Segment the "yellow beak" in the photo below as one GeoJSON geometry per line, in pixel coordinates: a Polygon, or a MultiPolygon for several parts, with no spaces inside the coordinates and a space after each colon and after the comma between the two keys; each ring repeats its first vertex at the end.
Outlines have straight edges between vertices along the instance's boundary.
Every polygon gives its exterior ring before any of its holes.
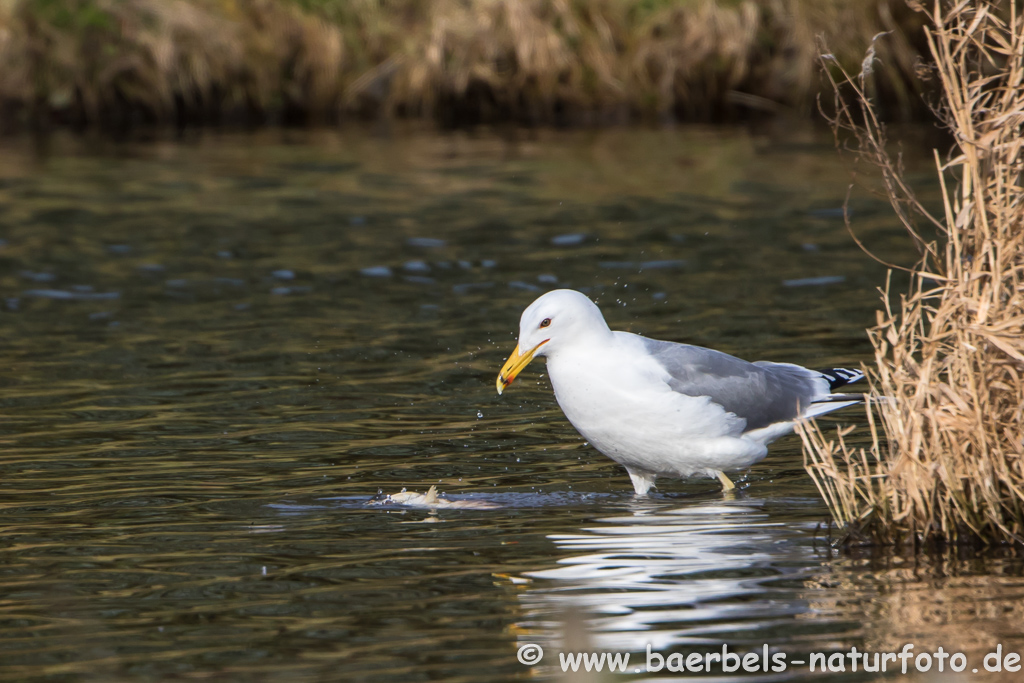
{"type": "Polygon", "coordinates": [[[549,340],[544,340],[538,344],[525,354],[521,354],[518,344],[517,345],[499,373],[496,383],[498,395],[502,394],[503,390],[513,382],[516,377],[532,360],[537,350],[549,340]]]}

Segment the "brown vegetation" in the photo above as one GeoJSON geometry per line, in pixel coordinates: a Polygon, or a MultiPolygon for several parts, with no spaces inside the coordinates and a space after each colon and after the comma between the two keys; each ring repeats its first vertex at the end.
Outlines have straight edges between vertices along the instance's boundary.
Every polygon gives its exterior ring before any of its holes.
{"type": "MultiPolygon", "coordinates": [[[[803,429],[806,465],[839,523],[846,525],[855,538],[882,543],[928,540],[1024,543],[1024,20],[1017,3],[978,2],[936,3],[930,11],[929,43],[944,98],[938,113],[956,140],[954,151],[944,163],[935,155],[946,201],[941,216],[933,216],[918,202],[902,176],[900,164],[886,153],[885,131],[866,92],[863,74],[856,79],[828,64],[840,77],[837,85],[838,127],[855,133],[861,154],[879,165],[893,208],[923,253],[909,291],[894,304],[886,287],[877,326],[870,331],[877,364],[869,371],[873,408],[868,410],[872,442],[866,449],[849,446],[846,428],[831,439],[812,424],[803,429]],[[939,242],[926,238],[925,229],[939,231],[939,242]],[[852,104],[842,98],[852,92],[852,104]]],[[[870,54],[863,69],[871,70],[870,54]]]]}
{"type": "Polygon", "coordinates": [[[52,120],[117,127],[132,122],[333,121],[343,117],[423,117],[451,124],[506,120],[530,123],[595,123],[631,120],[705,119],[790,108],[811,112],[820,84],[817,74],[815,35],[825,35],[849,69],[859,61],[860,48],[878,31],[892,31],[882,50],[875,86],[894,111],[909,117],[920,100],[914,75],[921,20],[899,0],[432,0],[0,0],[0,119],[44,124],[52,120]]]}

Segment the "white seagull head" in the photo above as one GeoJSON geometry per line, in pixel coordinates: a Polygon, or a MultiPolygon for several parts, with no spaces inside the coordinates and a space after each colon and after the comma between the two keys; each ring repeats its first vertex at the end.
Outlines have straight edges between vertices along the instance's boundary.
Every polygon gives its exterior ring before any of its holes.
{"type": "Polygon", "coordinates": [[[518,344],[501,370],[497,379],[496,386],[499,395],[535,356],[550,356],[570,345],[591,338],[609,334],[610,330],[599,308],[585,295],[575,290],[561,289],[545,293],[526,308],[521,317],[518,344]]]}

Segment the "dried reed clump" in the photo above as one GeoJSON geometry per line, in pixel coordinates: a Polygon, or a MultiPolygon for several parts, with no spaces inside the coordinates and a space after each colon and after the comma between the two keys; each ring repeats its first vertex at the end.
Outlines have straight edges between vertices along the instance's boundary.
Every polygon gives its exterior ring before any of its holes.
{"type": "Polygon", "coordinates": [[[410,59],[396,94],[396,105],[408,111],[432,113],[443,107],[459,106],[481,119],[493,118],[491,110],[509,112],[515,118],[545,119],[556,103],[570,99],[580,65],[567,40],[574,29],[575,20],[564,2],[530,2],[526,0],[496,0],[486,4],[439,0],[432,4],[428,31],[410,59]],[[556,31],[555,24],[560,22],[568,34],[556,31]]]}
{"type": "MultiPolygon", "coordinates": [[[[492,0],[486,3],[439,0],[432,4],[423,38],[413,41],[389,102],[395,112],[474,120],[504,118],[532,122],[565,122],[620,121],[630,119],[709,119],[725,111],[775,110],[805,104],[817,87],[815,33],[834,34],[847,49],[855,36],[869,37],[882,28],[900,32],[918,25],[917,17],[895,21],[889,2],[873,3],[845,0],[827,3],[831,11],[821,11],[820,3],[791,0],[620,2],[613,0],[492,0]]],[[[903,49],[886,54],[888,90],[902,93],[911,87],[915,52],[902,40],[903,49]]]]}
{"type": "Polygon", "coordinates": [[[886,286],[877,326],[869,331],[877,364],[870,372],[870,447],[858,449],[847,444],[848,428],[829,438],[813,423],[802,428],[806,467],[828,503],[834,517],[856,537],[876,543],[940,541],[1024,542],[1024,20],[1016,3],[995,4],[979,0],[951,5],[935,2],[927,36],[943,98],[938,112],[957,143],[949,161],[936,160],[945,200],[943,215],[933,217],[916,199],[902,177],[900,164],[886,153],[884,132],[866,89],[874,57],[870,52],[857,79],[838,69],[836,126],[854,132],[862,155],[878,164],[894,210],[924,254],[907,293],[895,305],[886,286]],[[930,240],[916,223],[921,220],[939,234],[940,242],[930,240]],[[841,97],[848,90],[853,93],[853,105],[841,97]]]}
{"type": "MultiPolygon", "coordinates": [[[[79,123],[117,125],[135,120],[178,123],[238,120],[326,121],[347,115],[428,117],[452,124],[505,120],[533,123],[585,123],[639,119],[690,119],[790,107],[806,108],[816,91],[814,35],[830,36],[843,63],[852,68],[859,58],[852,47],[883,29],[902,36],[915,33],[917,16],[900,10],[903,0],[654,0],[302,0],[0,0],[0,118],[20,110],[21,118],[43,123],[52,117],[79,123]]],[[[896,103],[912,101],[915,49],[905,38],[881,56],[880,93],[896,103]]]]}
{"type": "Polygon", "coordinates": [[[287,116],[290,105],[309,112],[332,109],[338,94],[338,74],[343,62],[343,45],[339,30],[294,9],[268,0],[22,0],[0,23],[0,60],[5,65],[0,80],[0,99],[8,109],[29,109],[32,121],[45,124],[52,114],[74,122],[119,126],[131,120],[158,122],[217,121],[225,111],[244,111],[259,117],[272,110],[287,116]]]}

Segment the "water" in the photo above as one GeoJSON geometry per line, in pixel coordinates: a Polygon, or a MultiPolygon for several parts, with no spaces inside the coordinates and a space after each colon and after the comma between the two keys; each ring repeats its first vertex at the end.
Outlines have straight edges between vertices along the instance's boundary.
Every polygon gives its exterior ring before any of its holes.
{"type": "MultiPolygon", "coordinates": [[[[273,133],[111,146],[57,138],[43,155],[21,141],[5,141],[0,160],[0,525],[0,680],[221,680],[496,681],[552,675],[560,650],[574,646],[629,651],[641,668],[647,644],[663,654],[770,648],[796,661],[814,652],[942,647],[967,653],[975,667],[989,649],[1024,650],[1021,563],[1008,551],[911,558],[885,553],[839,556],[828,545],[827,511],[805,473],[796,439],[778,441],[768,459],[740,478],[741,494],[723,498],[715,481],[665,482],[650,500],[635,500],[624,470],[586,446],[561,416],[538,363],[499,399],[494,390],[496,372],[514,344],[520,311],[541,292],[561,286],[582,289],[599,301],[613,327],[714,347],[752,359],[791,360],[814,366],[855,365],[872,357],[865,336],[886,271],[852,244],[840,217],[850,171],[820,131],[683,130],[486,134],[273,133]],[[379,492],[424,491],[433,483],[454,500],[486,500],[500,509],[418,509],[363,504],[379,492]],[[517,661],[517,649],[532,642],[548,652],[533,670],[517,661]]],[[[859,237],[885,260],[909,264],[915,256],[884,203],[861,192],[851,201],[859,237]]],[[[916,179],[929,192],[927,149],[908,157],[916,179]]],[[[760,676],[784,681],[809,676],[806,665],[760,676]]],[[[864,423],[856,409],[836,419],[864,423]]]]}

